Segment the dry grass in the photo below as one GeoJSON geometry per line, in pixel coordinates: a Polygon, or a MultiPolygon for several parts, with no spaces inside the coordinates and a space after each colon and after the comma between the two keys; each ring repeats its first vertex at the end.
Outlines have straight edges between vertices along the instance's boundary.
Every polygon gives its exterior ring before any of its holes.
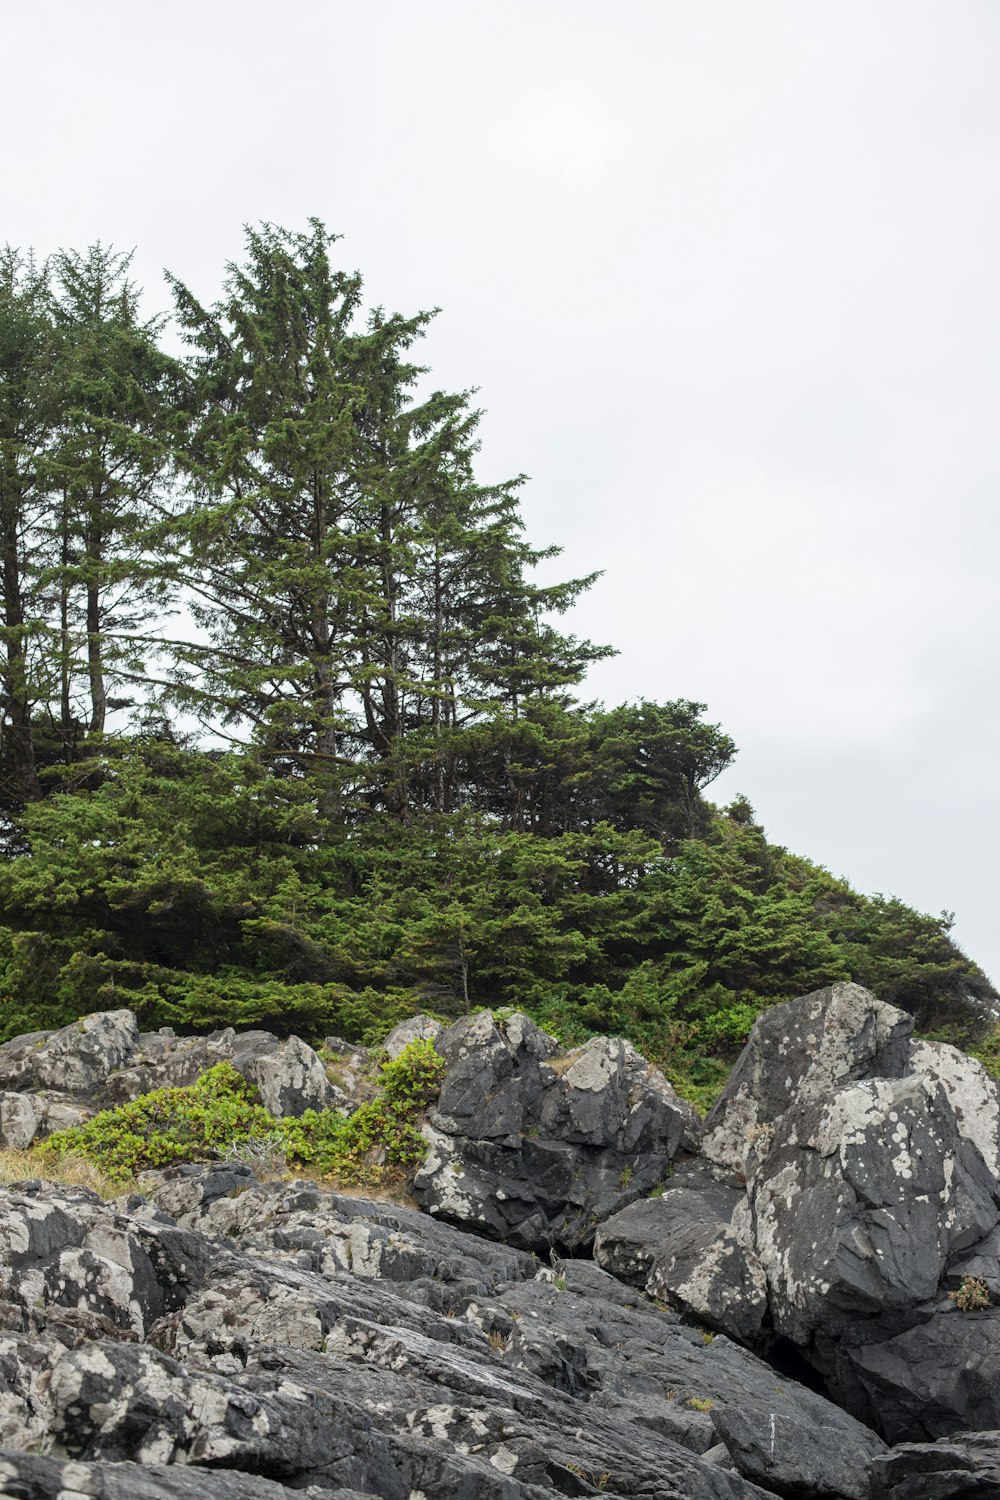
{"type": "Polygon", "coordinates": [[[96,1191],[102,1198],[111,1199],[136,1189],[136,1184],[131,1181],[124,1183],[111,1180],[93,1163],[79,1153],[65,1153],[60,1156],[34,1148],[24,1151],[0,1150],[0,1183],[8,1184],[31,1179],[40,1179],[70,1186],[82,1186],[96,1191]]]}

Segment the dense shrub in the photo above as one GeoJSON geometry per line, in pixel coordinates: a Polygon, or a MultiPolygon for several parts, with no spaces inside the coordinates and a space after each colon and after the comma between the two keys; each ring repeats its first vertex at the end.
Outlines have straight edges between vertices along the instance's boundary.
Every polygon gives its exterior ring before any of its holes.
{"type": "Polygon", "coordinates": [[[380,1067],[381,1092],[347,1118],[335,1110],[308,1111],[300,1118],[277,1119],[259,1104],[255,1089],[227,1061],[213,1066],[191,1086],[155,1090],[121,1106],[100,1112],[84,1124],[54,1134],[38,1149],[56,1158],[72,1152],[91,1161],[111,1180],[125,1183],[144,1170],[181,1163],[217,1160],[244,1143],[264,1140],[280,1148],[291,1165],[309,1168],[348,1184],[373,1185],[387,1175],[417,1166],[427,1147],[418,1127],[419,1115],[437,1093],[444,1064],[430,1042],[418,1039],[380,1067]]]}

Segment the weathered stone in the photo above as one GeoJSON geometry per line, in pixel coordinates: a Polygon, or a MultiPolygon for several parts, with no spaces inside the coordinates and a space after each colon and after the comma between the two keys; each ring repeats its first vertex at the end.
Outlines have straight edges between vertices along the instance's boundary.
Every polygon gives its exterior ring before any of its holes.
{"type": "Polygon", "coordinates": [[[420,1014],[400,1022],[382,1042],[381,1047],[391,1059],[395,1059],[411,1042],[419,1040],[434,1042],[446,1031],[442,1023],[426,1015],[420,1014]]]}
{"type": "Polygon", "coordinates": [[[704,1156],[732,1171],[741,1170],[750,1132],[771,1128],[792,1104],[827,1098],[834,1090],[855,1081],[873,1077],[898,1078],[907,1070],[913,1017],[881,1002],[855,983],[840,983],[802,998],[779,1004],[764,1012],[755,1023],[751,1035],[720,1097],[706,1118],[701,1146],[704,1156]]]}
{"type": "Polygon", "coordinates": [[[884,1454],[884,1447],[873,1434],[860,1430],[849,1444],[844,1433],[829,1431],[818,1434],[813,1425],[796,1413],[741,1409],[731,1404],[712,1412],[713,1424],[736,1470],[767,1489],[800,1500],[820,1500],[824,1497],[869,1500],[869,1477],[872,1464],[884,1454]]]}
{"type": "Polygon", "coordinates": [[[986,1431],[977,1433],[967,1433],[933,1444],[902,1444],[875,1461],[872,1474],[871,1500],[991,1500],[1000,1494],[1000,1431],[986,1431]]]}
{"type": "Polygon", "coordinates": [[[0,1446],[0,1495],[15,1500],[204,1500],[208,1493],[212,1500],[304,1500],[363,1500],[371,1500],[370,1494],[363,1497],[360,1491],[316,1486],[292,1490],[274,1481],[242,1472],[212,1471],[210,1486],[203,1471],[178,1465],[142,1465],[130,1463],[84,1463],[21,1452],[10,1446],[0,1446]]]}
{"type": "MultiPolygon", "coordinates": [[[[710,1342],[590,1263],[568,1261],[541,1270],[533,1257],[473,1236],[406,1207],[349,1199],[311,1184],[256,1184],[246,1172],[220,1165],[148,1174],[160,1206],[136,1196],[108,1205],[87,1192],[48,1185],[0,1191],[0,1218],[10,1242],[0,1281],[23,1330],[10,1391],[13,1417],[34,1413],[51,1436],[52,1455],[90,1465],[100,1483],[116,1464],[189,1465],[262,1473],[302,1490],[348,1486],[374,1494],[537,1500],[547,1494],[604,1493],[667,1500],[748,1500],[765,1495],[730,1467],[729,1449],[705,1463],[698,1453],[720,1448],[716,1418],[725,1411],[778,1415],[775,1455],[781,1473],[794,1470],[796,1443],[807,1442],[802,1473],[822,1464],[827,1444],[856,1457],[844,1495],[854,1496],[877,1441],[847,1416],[722,1338],[710,1342]],[[26,1349],[38,1349],[38,1378],[31,1376],[26,1349]],[[163,1212],[168,1201],[184,1223],[163,1212]]],[[[736,1466],[758,1464],[742,1437],[733,1443],[736,1466]]]]}
{"type": "MultiPolygon", "coordinates": [[[[237,1034],[231,1027],[216,1031],[204,1037],[176,1037],[168,1027],[158,1032],[140,1034],[138,1052],[130,1065],[115,1072],[108,1079],[103,1089],[104,1102],[116,1105],[157,1089],[191,1086],[201,1074],[217,1064],[231,1059],[237,1034]]],[[[277,1045],[277,1038],[272,1038],[273,1045],[277,1045]]]]}
{"type": "Polygon", "coordinates": [[[644,1287],[666,1237],[691,1219],[728,1223],[736,1207],[744,1198],[744,1191],[704,1175],[685,1174],[672,1177],[657,1196],[640,1200],[605,1220],[595,1233],[594,1256],[599,1264],[614,1275],[634,1285],[644,1287]]]}
{"type": "Polygon", "coordinates": [[[860,1418],[876,1425],[889,1442],[934,1440],[965,1431],[1000,1429],[1000,1309],[963,1313],[945,1298],[937,1308],[894,1337],[863,1343],[839,1341],[828,1352],[831,1386],[860,1418]]]}
{"type": "Polygon", "coordinates": [[[425,1130],[429,1151],[414,1180],[414,1194],[423,1209],[526,1248],[560,1246],[574,1251],[591,1243],[596,1226],[611,1213],[653,1190],[663,1179],[683,1140],[695,1131],[694,1115],[661,1074],[620,1039],[596,1039],[562,1056],[552,1038],[520,1014],[496,1024],[488,1012],[456,1022],[436,1043],[447,1064],[439,1099],[425,1130]]]}
{"type": "Polygon", "coordinates": [[[912,1309],[935,1295],[950,1254],[974,1244],[997,1223],[998,1211],[990,1193],[994,1185],[975,1147],[960,1138],[948,1099],[939,1084],[919,1076],[895,1079],[874,1078],[840,1090],[825,1102],[808,1102],[783,1114],[767,1153],[748,1174],[748,1194],[754,1217],[754,1247],[768,1278],[776,1331],[804,1346],[817,1328],[835,1332],[862,1320],[912,1309]]]}
{"type": "Polygon", "coordinates": [[[0,1045],[0,1088],[17,1090],[32,1084],[35,1078],[35,1063],[38,1052],[48,1039],[55,1034],[51,1031],[39,1031],[14,1038],[0,1045]]]}
{"type": "Polygon", "coordinates": [[[45,1116],[45,1103],[38,1095],[8,1091],[0,1092],[0,1143],[5,1149],[20,1151],[26,1150],[40,1133],[45,1116]]]}
{"type": "Polygon", "coordinates": [[[42,1087],[73,1093],[88,1094],[102,1085],[111,1072],[124,1066],[131,1060],[138,1047],[139,1033],[135,1017],[128,1009],[95,1013],[49,1036],[34,1054],[31,1069],[34,1081],[42,1087]]]}
{"type": "Polygon", "coordinates": [[[1000,1084],[988,1074],[980,1062],[948,1044],[914,1040],[910,1047],[909,1068],[912,1073],[939,1084],[951,1105],[960,1135],[975,1144],[994,1176],[1000,1176],[1000,1084]]]}
{"type": "Polygon", "coordinates": [[[338,1096],[328,1079],[322,1063],[314,1050],[297,1037],[292,1036],[271,1052],[262,1052],[251,1059],[246,1067],[246,1075],[257,1087],[262,1105],[275,1117],[301,1116],[308,1109],[322,1110],[338,1103],[338,1096]]]}

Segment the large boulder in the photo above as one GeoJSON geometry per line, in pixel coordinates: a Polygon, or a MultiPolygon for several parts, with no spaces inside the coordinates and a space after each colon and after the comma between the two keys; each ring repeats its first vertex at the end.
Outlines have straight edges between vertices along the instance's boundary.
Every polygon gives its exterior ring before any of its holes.
{"type": "Polygon", "coordinates": [[[900,1078],[909,1066],[912,1017],[875,999],[870,993],[854,983],[839,983],[806,996],[774,1006],[759,1017],[721,1095],[706,1118],[700,1150],[706,1158],[733,1171],[740,1170],[750,1134],[770,1130],[791,1105],[828,1098],[833,1090],[855,1081],[873,1077],[900,1078]]]}
{"type": "Polygon", "coordinates": [[[1000,1431],[986,1431],[977,1433],[966,1433],[935,1444],[902,1444],[876,1460],[873,1466],[871,1500],[985,1500],[1000,1495],[1000,1431]]]}
{"type": "Polygon", "coordinates": [[[489,1012],[456,1022],[436,1043],[446,1063],[439,1101],[428,1117],[428,1154],[414,1179],[414,1196],[425,1210],[531,1250],[557,1245],[573,1250],[590,1244],[597,1225],[612,1213],[660,1185],[683,1142],[692,1140],[696,1129],[693,1113],[663,1076],[622,1039],[597,1038],[568,1053],[522,1014],[496,1023],[489,1012]]]}
{"type": "MultiPolygon", "coordinates": [[[[758,1335],[747,1321],[733,1327],[743,1336],[785,1340],[813,1365],[842,1404],[893,1440],[936,1438],[967,1428],[1000,1427],[1000,1308],[989,1306],[991,1293],[1000,1293],[1000,1189],[997,1147],[1000,1089],[980,1065],[953,1048],[910,1040],[910,1019],[853,985],[839,985],[770,1010],[759,1021],[722,1097],[706,1123],[705,1152],[712,1162],[745,1178],[745,1199],[712,1237],[708,1215],[690,1214],[681,1249],[689,1244],[658,1292],[718,1328],[735,1305],[733,1285],[712,1281],[716,1267],[740,1267],[739,1255],[765,1278],[767,1310],[758,1335]],[[678,1271],[691,1276],[705,1307],[676,1285],[678,1271]]],[[[649,1269],[677,1243],[678,1230],[666,1226],[645,1256],[649,1269]]]]}
{"type": "Polygon", "coordinates": [[[233,1059],[234,1065],[256,1086],[262,1104],[275,1118],[298,1117],[310,1109],[321,1110],[334,1107],[342,1098],[328,1078],[322,1063],[316,1052],[298,1037],[293,1036],[269,1050],[261,1050],[250,1056],[236,1050],[233,1059]]]}
{"type": "Polygon", "coordinates": [[[94,1013],[56,1032],[41,1032],[14,1039],[0,1047],[0,1088],[22,1091],[33,1088],[55,1090],[63,1093],[89,1095],[101,1088],[111,1073],[127,1064],[134,1057],[139,1045],[139,1031],[135,1016],[128,1009],[94,1013]]]}

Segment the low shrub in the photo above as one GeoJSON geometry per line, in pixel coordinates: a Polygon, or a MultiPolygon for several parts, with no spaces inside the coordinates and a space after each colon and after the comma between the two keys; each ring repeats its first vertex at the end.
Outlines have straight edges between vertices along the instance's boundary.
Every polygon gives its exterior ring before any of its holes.
{"type": "Polygon", "coordinates": [[[334,1110],[308,1110],[299,1118],[276,1119],[259,1102],[255,1089],[227,1062],[216,1064],[190,1086],[156,1090],[115,1108],[103,1111],[84,1124],[54,1134],[36,1150],[39,1157],[54,1164],[73,1154],[90,1162],[113,1183],[127,1183],[143,1170],[230,1157],[250,1160],[257,1148],[265,1148],[270,1158],[282,1153],[290,1166],[310,1169],[349,1185],[378,1186],[386,1175],[399,1175],[419,1164],[427,1148],[418,1126],[419,1115],[437,1094],[444,1063],[429,1041],[418,1039],[380,1067],[381,1092],[347,1117],[334,1110]]]}

